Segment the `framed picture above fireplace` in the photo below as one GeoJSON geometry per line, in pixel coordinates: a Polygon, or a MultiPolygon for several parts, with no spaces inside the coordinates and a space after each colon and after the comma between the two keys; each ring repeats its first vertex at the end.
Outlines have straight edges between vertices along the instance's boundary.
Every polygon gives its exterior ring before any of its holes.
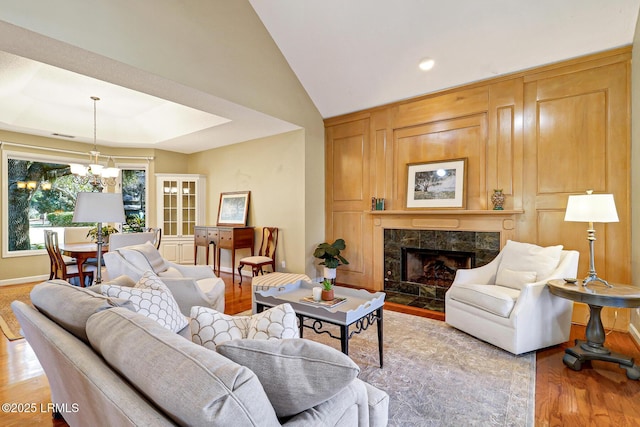
{"type": "Polygon", "coordinates": [[[466,198],[465,190],[466,158],[442,161],[407,164],[407,208],[465,208],[466,198]]]}

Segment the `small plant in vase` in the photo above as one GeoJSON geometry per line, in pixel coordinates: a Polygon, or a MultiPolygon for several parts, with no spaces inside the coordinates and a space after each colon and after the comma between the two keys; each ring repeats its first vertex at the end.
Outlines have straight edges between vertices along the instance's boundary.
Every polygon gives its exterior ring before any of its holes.
{"type": "Polygon", "coordinates": [[[334,293],[333,284],[330,279],[325,278],[322,283],[322,288],[321,299],[324,301],[330,301],[334,299],[334,293]]]}
{"type": "MultiPolygon", "coordinates": [[[[102,227],[102,232],[103,242],[108,243],[110,234],[118,233],[118,230],[114,227],[110,225],[106,225],[102,227]]],[[[93,241],[97,241],[98,231],[97,226],[90,229],[87,234],[87,237],[92,239],[93,241]]]]}
{"type": "Polygon", "coordinates": [[[342,256],[340,254],[346,247],[345,241],[342,239],[338,239],[331,244],[325,242],[318,245],[314,252],[314,257],[321,259],[320,265],[324,265],[324,278],[328,279],[332,282],[336,279],[336,268],[340,265],[346,265],[350,263],[342,256]]]}

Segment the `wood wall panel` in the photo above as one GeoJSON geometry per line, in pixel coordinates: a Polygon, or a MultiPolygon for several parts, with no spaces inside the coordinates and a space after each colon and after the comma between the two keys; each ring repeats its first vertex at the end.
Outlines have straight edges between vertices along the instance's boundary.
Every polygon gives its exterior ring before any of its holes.
{"type": "Polygon", "coordinates": [[[438,95],[403,103],[398,105],[394,119],[394,129],[403,128],[420,124],[442,121],[452,118],[461,117],[473,114],[487,111],[488,107],[488,92],[486,87],[478,87],[470,89],[463,89],[441,95],[438,95]]]}
{"type": "Polygon", "coordinates": [[[371,233],[364,231],[371,228],[371,219],[367,212],[371,206],[371,188],[375,186],[375,182],[372,178],[371,172],[376,166],[376,148],[370,139],[370,122],[367,117],[343,123],[327,129],[325,136],[325,150],[327,154],[326,169],[326,241],[331,242],[338,238],[344,238],[348,246],[343,256],[349,261],[349,265],[339,267],[337,279],[343,283],[351,283],[366,288],[371,286],[370,271],[364,260],[371,257],[371,233]]]}
{"type": "Polygon", "coordinates": [[[581,193],[588,189],[592,189],[596,192],[606,192],[606,160],[607,98],[604,90],[564,98],[544,100],[538,103],[538,172],[538,193],[581,193]],[[558,179],[558,171],[562,171],[562,179],[558,179]]]}
{"type": "Polygon", "coordinates": [[[396,130],[394,137],[394,158],[397,166],[395,175],[396,189],[396,204],[402,208],[406,207],[407,181],[407,165],[413,163],[419,163],[467,158],[466,183],[466,191],[467,209],[486,209],[486,179],[486,148],[487,132],[486,115],[482,114],[458,119],[454,119],[418,126],[396,130]]]}
{"type": "MultiPolygon", "coordinates": [[[[362,175],[370,180],[359,185],[363,200],[359,202],[336,200],[331,188],[327,187],[327,233],[353,233],[354,242],[364,254],[361,276],[350,275],[345,283],[382,290],[383,271],[371,273],[371,265],[382,263],[365,255],[382,256],[382,229],[395,224],[415,228],[455,225],[471,216],[482,225],[495,220],[490,201],[492,190],[501,187],[506,193],[505,213],[510,216],[508,229],[500,234],[517,240],[545,245],[563,244],[565,248],[581,251],[578,278],[587,275],[589,256],[585,224],[563,222],[568,195],[581,193],[587,189],[614,194],[620,223],[596,224],[596,268],[599,274],[613,282],[628,283],[630,279],[630,102],[629,73],[631,49],[627,47],[579,58],[449,90],[336,118],[325,120],[327,135],[327,180],[334,182],[332,141],[342,137],[362,135],[362,175]],[[461,158],[468,158],[466,210],[456,215],[455,210],[422,212],[406,209],[407,164],[461,158]],[[369,214],[371,196],[385,197],[388,212],[369,214]],[[362,208],[362,238],[356,231],[357,207],[362,208]],[[337,227],[336,221],[345,222],[347,228],[337,227]],[[355,121],[361,127],[354,132],[355,121]],[[346,133],[345,126],[353,126],[346,133]]],[[[603,321],[610,328],[615,311],[603,310],[603,321]]],[[[620,312],[616,329],[628,318],[627,313],[620,312]]],[[[581,317],[582,307],[577,306],[576,316],[581,317]]],[[[355,150],[349,149],[350,155],[355,158],[355,150]]]]}
{"type": "Polygon", "coordinates": [[[364,197],[363,191],[365,187],[364,181],[370,178],[364,175],[362,158],[364,154],[364,144],[363,135],[359,135],[343,138],[334,139],[333,173],[336,178],[333,183],[333,197],[334,201],[362,201],[364,197]]]}

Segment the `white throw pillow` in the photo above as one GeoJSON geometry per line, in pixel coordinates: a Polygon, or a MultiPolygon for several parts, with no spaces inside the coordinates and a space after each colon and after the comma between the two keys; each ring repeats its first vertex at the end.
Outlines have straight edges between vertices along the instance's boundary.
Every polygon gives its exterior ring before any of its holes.
{"type": "Polygon", "coordinates": [[[180,311],[180,309],[172,294],[165,284],[151,271],[146,271],[133,288],[114,285],[103,285],[101,290],[104,295],[130,300],[134,306],[136,311],[156,321],[166,328],[174,332],[178,332],[188,325],[188,320],[180,311]]]}
{"type": "Polygon", "coordinates": [[[285,303],[251,316],[233,316],[224,314],[210,308],[197,306],[191,308],[190,317],[190,326],[192,341],[212,350],[216,350],[217,345],[227,341],[238,339],[249,339],[270,340],[288,338],[299,338],[299,332],[296,315],[291,305],[285,303]]]}
{"type": "Polygon", "coordinates": [[[495,283],[500,286],[503,286],[515,289],[521,290],[524,285],[530,283],[536,282],[537,274],[535,271],[515,271],[508,268],[503,268],[498,270],[495,283]]]}
{"type": "Polygon", "coordinates": [[[515,285],[509,281],[503,282],[497,279],[510,275],[503,270],[531,272],[536,272],[536,281],[545,280],[555,270],[558,265],[563,246],[561,245],[546,247],[542,247],[532,244],[512,241],[508,240],[506,245],[502,250],[502,258],[499,265],[496,278],[496,285],[510,287],[516,289],[521,289],[521,285],[515,285]]]}

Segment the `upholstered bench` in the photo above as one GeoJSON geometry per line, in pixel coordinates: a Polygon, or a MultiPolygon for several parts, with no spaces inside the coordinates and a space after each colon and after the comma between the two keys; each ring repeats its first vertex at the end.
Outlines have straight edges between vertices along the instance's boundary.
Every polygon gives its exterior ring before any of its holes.
{"type": "Polygon", "coordinates": [[[311,282],[311,280],[306,274],[290,273],[275,272],[253,277],[252,282],[252,312],[255,314],[257,310],[254,296],[256,291],[267,290],[270,288],[284,285],[301,280],[311,282]]]}

